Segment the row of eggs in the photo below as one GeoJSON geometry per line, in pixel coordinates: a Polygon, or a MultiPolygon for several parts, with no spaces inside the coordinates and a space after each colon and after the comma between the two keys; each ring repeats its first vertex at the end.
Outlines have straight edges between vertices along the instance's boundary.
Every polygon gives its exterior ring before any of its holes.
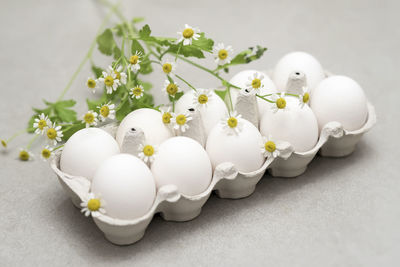
{"type": "MultiPolygon", "coordinates": [[[[133,219],[144,215],[151,207],[155,198],[157,188],[169,184],[175,184],[179,191],[186,195],[196,195],[205,191],[211,182],[214,167],[223,162],[232,162],[239,171],[246,172],[254,171],[261,167],[265,159],[260,152],[260,145],[263,141],[262,136],[272,135],[275,140],[287,141],[299,152],[307,151],[313,148],[317,142],[322,125],[330,121],[338,121],[348,130],[356,130],[364,124],[367,116],[367,102],[362,88],[353,80],[344,76],[333,76],[326,78],[320,63],[311,55],[301,52],[294,52],[283,57],[276,66],[271,80],[266,74],[257,71],[249,70],[240,72],[231,79],[230,83],[243,88],[252,74],[257,73],[264,75],[260,95],[284,91],[290,74],[298,70],[307,76],[307,84],[311,92],[311,103],[302,107],[298,104],[298,99],[294,97],[287,97],[288,111],[271,112],[271,103],[257,99],[260,120],[259,129],[247,120],[239,118],[242,128],[238,135],[226,134],[220,121],[229,116],[226,104],[212,90],[210,100],[207,105],[199,109],[207,138],[205,148],[194,140],[183,136],[163,122],[161,113],[152,109],[139,109],[127,115],[118,128],[115,139],[105,131],[97,128],[88,128],[77,132],[66,143],[61,154],[60,167],[62,171],[71,175],[85,177],[91,180],[91,191],[105,203],[107,214],[111,217],[121,219],[133,219]],[[140,128],[145,134],[146,143],[157,147],[157,153],[150,167],[134,155],[120,153],[125,135],[131,128],[140,128]]],[[[184,112],[193,106],[194,91],[187,91],[176,104],[175,109],[177,113],[184,112]]],[[[232,90],[230,96],[234,105],[239,92],[232,90]]]]}

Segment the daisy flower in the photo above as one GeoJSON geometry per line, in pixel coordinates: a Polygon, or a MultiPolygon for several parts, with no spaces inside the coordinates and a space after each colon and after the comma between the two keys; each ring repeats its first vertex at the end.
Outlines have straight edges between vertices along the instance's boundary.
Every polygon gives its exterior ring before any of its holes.
{"type": "Polygon", "coordinates": [[[87,80],[86,84],[88,88],[89,89],[93,92],[91,93],[95,93],[95,92],[99,87],[99,85],[98,80],[96,80],[92,78],[89,77],[87,80]]]}
{"type": "Polygon", "coordinates": [[[5,140],[1,139],[0,142],[1,140],[1,144],[6,150],[7,146],[7,142],[5,140]]]}
{"type": "Polygon", "coordinates": [[[263,137],[263,143],[261,146],[261,152],[264,156],[265,157],[271,157],[275,158],[279,156],[280,152],[277,148],[277,147],[276,143],[272,140],[272,138],[270,134],[267,139],[267,137],[263,137]]]}
{"type": "Polygon", "coordinates": [[[114,68],[114,72],[116,75],[116,79],[118,79],[121,83],[125,85],[127,82],[127,74],[124,72],[122,72],[123,68],[122,66],[118,66],[115,70],[114,68]]]}
{"type": "Polygon", "coordinates": [[[104,76],[98,79],[100,81],[105,84],[107,90],[107,94],[111,94],[114,91],[116,91],[120,84],[120,82],[117,78],[117,75],[114,70],[110,65],[107,69],[107,71],[103,71],[102,75],[104,76]]]}
{"type": "Polygon", "coordinates": [[[186,24],[185,25],[184,30],[180,32],[177,32],[180,38],[178,39],[177,43],[179,43],[183,41],[183,45],[190,45],[192,44],[192,40],[198,40],[198,39],[200,36],[200,30],[197,28],[192,27],[186,24]]]}
{"type": "Polygon", "coordinates": [[[242,130],[242,122],[240,121],[241,117],[242,116],[235,111],[233,111],[228,117],[222,120],[223,128],[228,135],[237,134],[242,130]]]}
{"type": "Polygon", "coordinates": [[[151,145],[146,145],[140,144],[139,147],[139,151],[138,157],[146,163],[152,163],[154,160],[155,154],[157,150],[156,149],[156,148],[151,145]]]}
{"type": "Polygon", "coordinates": [[[139,70],[140,69],[140,65],[142,54],[140,51],[136,51],[135,54],[130,57],[129,62],[128,68],[132,71],[134,72],[139,70]]]}
{"type": "Polygon", "coordinates": [[[248,77],[248,82],[246,84],[247,88],[254,89],[252,90],[257,90],[263,87],[264,86],[262,82],[263,78],[264,80],[264,75],[260,74],[262,73],[255,72],[254,74],[248,77]]]}
{"type": "Polygon", "coordinates": [[[38,134],[44,134],[44,133],[48,127],[51,122],[48,117],[43,112],[39,117],[35,119],[33,124],[33,128],[35,128],[35,133],[38,134]]]}
{"type": "Polygon", "coordinates": [[[63,134],[61,130],[61,126],[56,126],[56,124],[54,123],[49,123],[49,125],[47,129],[46,130],[46,135],[48,139],[48,142],[54,146],[59,142],[63,141],[62,140],[63,134]]]}
{"type": "Polygon", "coordinates": [[[163,61],[162,65],[162,69],[165,74],[170,74],[176,71],[176,63],[172,61],[168,60],[164,61],[163,61]]]}
{"type": "Polygon", "coordinates": [[[91,126],[96,126],[98,122],[98,117],[97,119],[98,114],[95,112],[91,110],[89,110],[83,117],[82,122],[86,124],[86,128],[90,127],[91,126]]]}
{"type": "Polygon", "coordinates": [[[233,50],[231,46],[226,46],[222,43],[219,43],[213,47],[213,53],[215,60],[215,62],[219,65],[224,65],[230,63],[232,58],[233,50]]]}
{"type": "Polygon", "coordinates": [[[32,153],[26,149],[20,148],[19,157],[20,160],[23,161],[28,161],[34,157],[32,153]]]}
{"type": "Polygon", "coordinates": [[[164,124],[170,124],[171,122],[172,117],[173,117],[171,113],[171,108],[168,108],[166,111],[162,110],[161,111],[162,116],[162,120],[164,124]]]}
{"type": "Polygon", "coordinates": [[[209,101],[212,100],[212,95],[211,90],[204,89],[200,89],[194,92],[193,105],[197,107],[197,108],[206,107],[209,101]]]}
{"type": "Polygon", "coordinates": [[[177,83],[173,82],[172,83],[168,80],[165,80],[163,92],[164,90],[166,94],[172,97],[174,97],[180,90],[180,89],[177,83]]]}
{"type": "Polygon", "coordinates": [[[272,101],[276,102],[275,103],[275,105],[272,104],[271,107],[272,111],[275,113],[279,110],[288,110],[287,103],[285,97],[285,93],[283,92],[279,94],[273,94],[271,97],[272,101]]]}
{"type": "Polygon", "coordinates": [[[182,114],[173,114],[172,121],[174,125],[174,129],[176,130],[180,130],[181,132],[185,132],[189,127],[188,122],[192,120],[192,118],[188,112],[186,112],[182,114]]]}
{"type": "Polygon", "coordinates": [[[90,193],[87,200],[81,203],[81,207],[82,207],[81,211],[87,218],[90,214],[92,217],[96,217],[100,215],[101,214],[105,214],[106,212],[104,208],[104,204],[102,203],[101,199],[97,197],[92,193],[90,193]]]}
{"type": "Polygon", "coordinates": [[[130,89],[130,93],[129,94],[131,95],[132,99],[134,98],[138,99],[142,97],[143,95],[144,90],[142,85],[136,85],[135,87],[130,89]]]}
{"type": "Polygon", "coordinates": [[[115,119],[115,105],[110,102],[107,102],[109,103],[97,107],[99,110],[99,120],[101,121],[105,121],[107,118],[112,120],[115,119]]]}
{"type": "Polygon", "coordinates": [[[299,103],[300,107],[302,107],[303,108],[305,104],[308,104],[310,99],[310,94],[309,94],[310,92],[308,87],[303,87],[302,89],[303,93],[299,95],[299,103]]]}
{"type": "Polygon", "coordinates": [[[54,149],[47,145],[46,147],[42,149],[41,153],[41,157],[43,161],[47,161],[48,160],[54,155],[53,153],[54,149]]]}

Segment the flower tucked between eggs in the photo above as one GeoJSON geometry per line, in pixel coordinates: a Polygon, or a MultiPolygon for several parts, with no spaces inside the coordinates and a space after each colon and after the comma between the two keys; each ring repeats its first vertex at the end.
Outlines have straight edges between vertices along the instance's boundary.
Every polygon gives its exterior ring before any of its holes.
{"type": "Polygon", "coordinates": [[[156,149],[154,146],[150,145],[147,144],[147,145],[140,144],[139,147],[139,152],[138,157],[146,163],[151,163],[153,162],[155,157],[156,149]]]}
{"type": "Polygon", "coordinates": [[[82,206],[81,212],[85,214],[84,215],[88,217],[90,214],[92,217],[96,217],[100,215],[100,214],[104,214],[106,212],[104,208],[104,206],[100,198],[96,197],[93,193],[90,193],[88,199],[85,201],[81,203],[81,208],[82,206]]]}
{"type": "Polygon", "coordinates": [[[194,28],[186,24],[185,23],[185,27],[183,31],[181,32],[177,32],[177,33],[180,37],[177,42],[178,43],[182,42],[183,40],[183,45],[190,45],[192,44],[192,40],[198,40],[199,37],[200,39],[200,31],[198,28],[194,28]]]}
{"type": "Polygon", "coordinates": [[[264,75],[261,74],[257,72],[256,71],[253,75],[248,77],[248,82],[246,84],[247,87],[252,90],[257,90],[263,87],[264,86],[262,82],[263,78],[264,80],[264,75]]]}
{"type": "Polygon", "coordinates": [[[164,124],[169,124],[171,123],[172,115],[170,112],[171,109],[169,108],[165,111],[163,110],[161,111],[162,115],[162,120],[164,124]]]}
{"type": "Polygon", "coordinates": [[[192,120],[192,117],[188,114],[190,113],[186,112],[182,114],[173,114],[173,118],[172,118],[175,130],[180,130],[181,132],[185,132],[189,127],[188,122],[192,120]]]}
{"type": "Polygon", "coordinates": [[[277,148],[276,142],[272,140],[272,138],[270,134],[269,137],[263,137],[263,143],[261,147],[261,152],[264,156],[265,157],[271,157],[275,158],[279,156],[280,152],[277,148]]]}
{"type": "Polygon", "coordinates": [[[213,53],[215,60],[215,62],[219,65],[223,65],[228,64],[230,63],[232,58],[233,50],[231,46],[226,46],[222,43],[219,43],[213,47],[213,53]]]}
{"type": "Polygon", "coordinates": [[[309,103],[310,98],[309,89],[308,87],[303,87],[302,89],[303,93],[298,96],[299,100],[299,105],[302,107],[304,107],[304,105],[309,103]]]}
{"type": "Polygon", "coordinates": [[[208,102],[212,99],[212,94],[210,90],[202,89],[197,90],[199,91],[195,91],[194,95],[193,104],[194,105],[198,108],[205,107],[207,107],[208,102]]]}

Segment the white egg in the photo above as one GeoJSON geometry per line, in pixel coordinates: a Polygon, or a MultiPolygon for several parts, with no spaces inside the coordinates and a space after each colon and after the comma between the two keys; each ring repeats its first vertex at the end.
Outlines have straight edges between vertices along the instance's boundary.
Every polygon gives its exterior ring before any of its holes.
{"type": "Polygon", "coordinates": [[[225,162],[232,162],[238,170],[244,172],[249,172],[257,170],[261,167],[264,161],[264,158],[261,152],[262,136],[256,127],[248,121],[243,119],[238,119],[238,123],[242,128],[238,134],[228,134],[227,129],[225,129],[222,123],[217,124],[213,129],[208,137],[206,147],[207,152],[211,160],[214,169],[218,165],[225,162]]]}
{"type": "Polygon", "coordinates": [[[99,197],[104,206],[107,215],[113,218],[131,220],[145,215],[151,208],[155,199],[156,193],[156,188],[153,176],[149,168],[138,158],[129,154],[119,154],[106,159],[96,172],[91,185],[91,190],[95,196],[99,197]]]}
{"type": "Polygon", "coordinates": [[[368,113],[367,106],[367,100],[363,90],[359,84],[350,78],[345,76],[332,76],[322,81],[319,85],[313,92],[311,99],[311,107],[317,117],[320,130],[327,123],[331,121],[336,121],[341,123],[346,130],[356,130],[361,128],[366,121],[368,113]]]}
{"type": "Polygon", "coordinates": [[[307,85],[311,91],[325,78],[325,74],[323,69],[321,65],[317,59],[311,55],[307,53],[303,52],[293,52],[286,55],[280,59],[275,67],[273,74],[273,80],[277,87],[278,91],[282,92],[286,90],[286,87],[288,80],[290,74],[296,71],[301,71],[306,75],[307,85]]]}
{"type": "Polygon", "coordinates": [[[126,133],[128,131],[132,128],[140,128],[144,133],[147,144],[157,145],[161,144],[165,140],[173,136],[172,132],[163,122],[161,113],[153,109],[145,108],[141,108],[143,109],[138,109],[128,114],[122,121],[117,131],[116,138],[119,145],[122,146],[123,140],[126,133]]]}
{"type": "MultiPolygon", "coordinates": [[[[247,88],[246,84],[249,82],[249,77],[252,77],[256,73],[260,74],[264,76],[262,83],[263,87],[259,90],[259,94],[262,95],[273,93],[277,91],[276,87],[272,80],[264,73],[259,71],[253,70],[245,70],[238,73],[231,78],[230,83],[241,88],[247,88]]],[[[257,99],[259,114],[263,114],[266,109],[270,107],[269,103],[261,99],[257,99]]],[[[234,88],[231,88],[231,92],[232,104],[235,106],[239,92],[240,91],[234,88]]],[[[231,101],[228,99],[225,100],[228,104],[231,101]]],[[[230,97],[228,96],[228,94],[226,98],[230,97]]]]}
{"type": "Polygon", "coordinates": [[[279,110],[275,113],[270,109],[263,114],[260,124],[260,131],[263,136],[267,137],[271,134],[272,139],[276,141],[287,141],[293,146],[296,152],[306,152],[313,148],[317,143],[319,135],[317,119],[308,105],[304,105],[304,107],[300,107],[298,98],[287,96],[286,99],[286,106],[287,110],[279,110]]]}
{"type": "MultiPolygon", "coordinates": [[[[199,109],[205,129],[207,135],[216,124],[223,118],[227,116],[228,112],[226,105],[222,99],[216,94],[211,90],[211,96],[208,101],[206,106],[201,106],[199,109]]],[[[194,103],[196,99],[194,90],[190,90],[185,93],[177,102],[175,106],[175,113],[181,113],[185,112],[188,108],[197,107],[194,103]]]]}
{"type": "Polygon", "coordinates": [[[105,131],[98,128],[85,128],[74,133],[65,144],[63,148],[60,160],[60,168],[62,171],[71,175],[85,177],[91,180],[96,170],[104,160],[120,152],[119,146],[113,137],[105,131]]]}
{"type": "Polygon", "coordinates": [[[162,143],[159,148],[151,167],[158,188],[164,185],[172,184],[178,187],[179,192],[191,196],[197,195],[205,191],[211,183],[212,177],[212,168],[210,160],[204,148],[195,140],[185,137],[180,136],[171,138],[162,143]]]}

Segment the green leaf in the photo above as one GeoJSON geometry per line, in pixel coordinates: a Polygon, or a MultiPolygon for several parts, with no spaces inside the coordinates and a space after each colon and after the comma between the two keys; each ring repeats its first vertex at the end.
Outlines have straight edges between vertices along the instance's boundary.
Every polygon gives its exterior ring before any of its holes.
{"type": "Polygon", "coordinates": [[[156,37],[151,36],[151,30],[148,24],[145,24],[139,32],[139,38],[144,41],[149,42],[154,42],[162,46],[169,46],[173,44],[173,42],[177,39],[172,38],[168,38],[156,37]]]}
{"type": "Polygon", "coordinates": [[[122,121],[125,116],[131,112],[130,104],[129,102],[129,98],[126,98],[116,109],[116,118],[118,121],[122,121]]]}
{"type": "Polygon", "coordinates": [[[141,81],[139,82],[143,87],[144,91],[148,91],[152,88],[152,84],[148,82],[141,81]]]}
{"type": "Polygon", "coordinates": [[[209,52],[213,52],[212,51],[214,43],[215,42],[211,39],[206,38],[204,33],[200,33],[200,38],[199,36],[198,40],[194,40],[192,41],[192,45],[197,47],[201,49],[202,50],[209,52]]]}
{"type": "Polygon", "coordinates": [[[28,122],[27,132],[30,133],[34,133],[35,129],[34,129],[33,125],[35,121],[35,118],[37,118],[37,115],[36,114],[32,116],[28,122]]]}
{"type": "Polygon", "coordinates": [[[103,105],[101,104],[105,104],[107,100],[107,95],[105,94],[103,94],[101,98],[96,100],[94,100],[86,99],[87,104],[88,106],[88,110],[92,110],[94,111],[99,109],[96,107],[103,105]]]}
{"type": "Polygon", "coordinates": [[[230,64],[227,64],[222,67],[225,67],[231,65],[243,64],[247,64],[251,62],[260,58],[264,53],[267,49],[258,45],[257,45],[255,51],[253,47],[251,47],[247,50],[243,51],[237,55],[233,58],[230,64]]]}
{"type": "Polygon", "coordinates": [[[66,141],[76,132],[84,128],[85,128],[85,124],[81,122],[77,123],[70,126],[66,126],[64,130],[63,128],[63,135],[62,139],[65,141],[66,141]]]}
{"type": "Polygon", "coordinates": [[[176,54],[179,50],[179,54],[184,56],[187,57],[205,58],[204,54],[203,53],[200,48],[194,46],[186,45],[188,46],[183,46],[180,48],[179,49],[180,44],[174,44],[173,46],[172,44],[168,50],[168,51],[176,54]]]}
{"type": "Polygon", "coordinates": [[[177,92],[174,97],[173,97],[169,95],[168,94],[170,102],[177,101],[183,96],[184,92],[177,92]]]}
{"type": "Polygon", "coordinates": [[[142,29],[139,30],[139,35],[141,38],[145,38],[150,37],[151,31],[150,26],[147,24],[143,26],[142,29]]]}
{"type": "Polygon", "coordinates": [[[145,18],[143,17],[135,17],[132,19],[132,23],[134,24],[139,23],[145,20],[145,18]]]}
{"type": "Polygon", "coordinates": [[[92,64],[91,68],[93,72],[94,73],[96,78],[98,78],[102,75],[102,71],[103,71],[101,68],[96,66],[92,64]]]}
{"type": "Polygon", "coordinates": [[[136,52],[137,51],[142,53],[143,55],[145,52],[143,46],[135,39],[132,40],[131,51],[131,52],[133,56],[136,52]]]}
{"type": "Polygon", "coordinates": [[[216,93],[224,102],[225,100],[226,95],[228,91],[227,89],[225,90],[214,90],[215,94],[216,93]]]}
{"type": "Polygon", "coordinates": [[[71,107],[75,106],[76,102],[77,101],[70,99],[72,100],[67,100],[59,101],[54,104],[56,107],[60,107],[64,108],[71,107]]]}
{"type": "Polygon", "coordinates": [[[113,57],[116,61],[117,60],[121,57],[121,50],[116,46],[114,46],[113,53],[113,57]]]}
{"type": "Polygon", "coordinates": [[[115,44],[116,45],[114,40],[112,32],[110,29],[106,29],[102,34],[97,37],[97,42],[99,51],[104,54],[110,56],[112,55],[115,44]]]}
{"type": "Polygon", "coordinates": [[[58,117],[57,121],[64,122],[73,122],[77,120],[77,114],[74,110],[70,109],[71,107],[75,106],[76,102],[75,100],[62,100],[64,101],[60,101],[53,104],[54,111],[57,117],[58,117]]]}

